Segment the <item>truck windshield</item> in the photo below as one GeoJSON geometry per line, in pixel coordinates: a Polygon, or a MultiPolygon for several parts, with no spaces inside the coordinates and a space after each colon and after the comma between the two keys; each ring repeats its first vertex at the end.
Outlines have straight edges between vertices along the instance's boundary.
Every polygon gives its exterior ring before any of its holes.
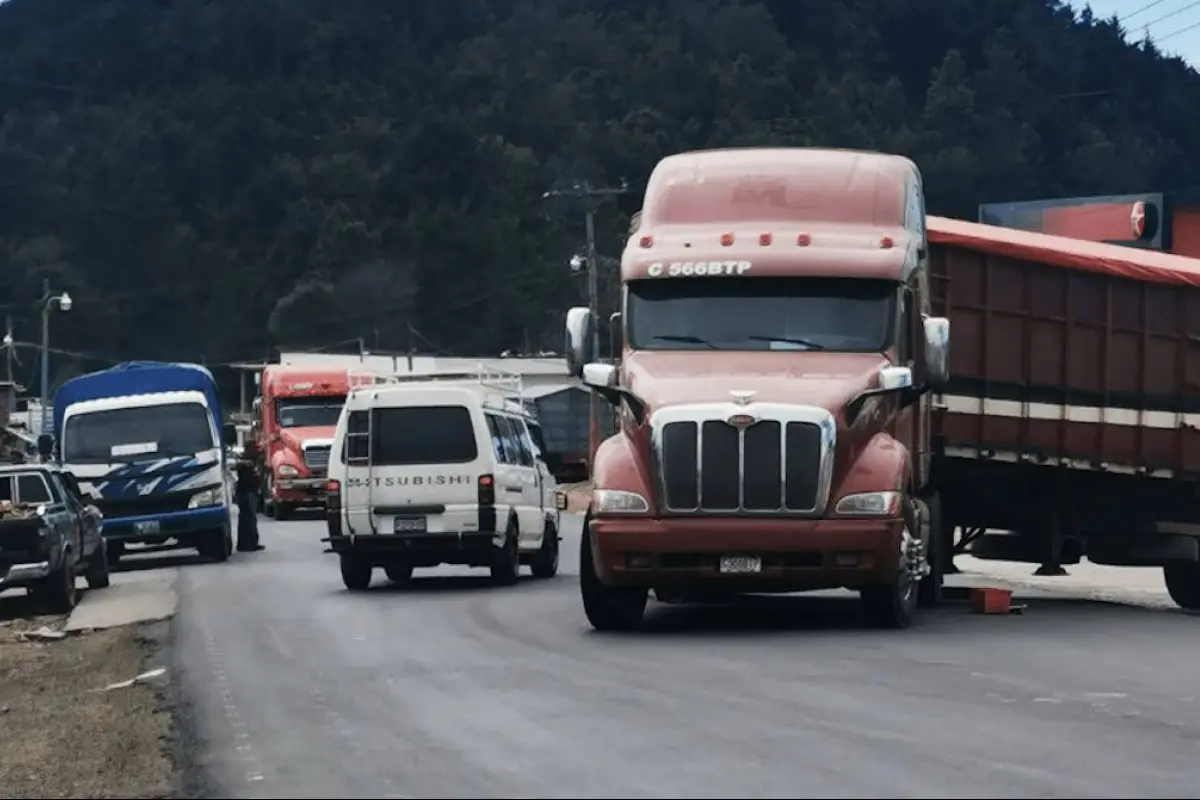
{"type": "Polygon", "coordinates": [[[661,350],[826,350],[846,352],[883,352],[891,343],[897,285],[889,281],[841,278],[787,277],[651,279],[629,282],[626,314],[629,345],[632,349],[661,350]]]}
{"type": "Polygon", "coordinates": [[[345,396],[325,397],[281,398],[276,401],[276,423],[283,428],[336,426],[345,400],[345,396]]]}
{"type": "Polygon", "coordinates": [[[209,450],[217,446],[206,407],[198,403],[191,402],[162,405],[113,409],[84,413],[69,417],[64,425],[62,459],[68,463],[102,463],[141,460],[189,455],[209,450]]]}

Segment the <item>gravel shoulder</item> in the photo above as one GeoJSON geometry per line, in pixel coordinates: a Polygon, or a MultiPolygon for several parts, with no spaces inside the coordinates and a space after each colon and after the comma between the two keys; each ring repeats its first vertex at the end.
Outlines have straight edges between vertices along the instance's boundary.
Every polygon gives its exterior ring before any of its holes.
{"type": "Polygon", "coordinates": [[[30,616],[25,597],[0,596],[0,727],[4,732],[0,748],[0,787],[7,798],[122,798],[132,800],[173,797],[173,765],[170,752],[171,708],[164,690],[166,678],[150,679],[111,689],[156,667],[166,624],[125,626],[57,638],[66,618],[30,616]]]}

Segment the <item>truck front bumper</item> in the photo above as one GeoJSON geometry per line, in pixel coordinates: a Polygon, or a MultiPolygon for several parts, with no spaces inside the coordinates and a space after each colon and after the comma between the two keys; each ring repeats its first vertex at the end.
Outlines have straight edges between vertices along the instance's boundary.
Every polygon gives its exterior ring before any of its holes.
{"type": "Polygon", "coordinates": [[[162,514],[104,518],[102,532],[105,540],[131,543],[161,540],[165,538],[185,539],[191,535],[219,529],[229,524],[230,518],[229,507],[221,505],[162,514]]]}
{"type": "Polygon", "coordinates": [[[643,518],[601,517],[590,520],[593,560],[599,577],[605,584],[667,588],[707,588],[730,591],[796,591],[843,587],[854,588],[891,581],[899,567],[903,524],[900,519],[828,519],[816,520],[740,517],[714,518],[643,518]],[[720,570],[722,556],[757,556],[761,561],[760,572],[724,574],[720,570]]]}
{"type": "Polygon", "coordinates": [[[323,505],[325,501],[327,480],[324,476],[307,478],[279,479],[271,484],[272,502],[289,505],[323,505]]]}

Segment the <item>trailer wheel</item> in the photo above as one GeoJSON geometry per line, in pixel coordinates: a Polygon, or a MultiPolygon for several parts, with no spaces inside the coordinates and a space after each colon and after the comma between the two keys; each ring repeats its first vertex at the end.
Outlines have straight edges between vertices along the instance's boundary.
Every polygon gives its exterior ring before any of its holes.
{"type": "Polygon", "coordinates": [[[940,497],[935,491],[922,499],[928,510],[923,519],[925,550],[925,556],[930,568],[929,574],[923,577],[919,583],[917,595],[917,605],[921,608],[936,608],[941,602],[945,571],[945,558],[950,549],[945,542],[951,533],[946,529],[941,508],[940,497]]]}
{"type": "Polygon", "coordinates": [[[1164,579],[1169,596],[1183,609],[1191,611],[1200,611],[1200,563],[1192,562],[1173,562],[1163,567],[1164,579]]]}

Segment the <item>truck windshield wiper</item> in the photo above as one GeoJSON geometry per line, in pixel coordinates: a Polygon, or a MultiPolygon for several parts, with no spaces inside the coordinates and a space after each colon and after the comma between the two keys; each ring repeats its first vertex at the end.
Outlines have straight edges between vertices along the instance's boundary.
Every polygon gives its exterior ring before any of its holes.
{"type": "Polygon", "coordinates": [[[796,337],[774,336],[748,335],[746,338],[753,341],[774,342],[780,342],[802,346],[810,350],[825,350],[825,346],[807,339],[796,337]]]}
{"type": "Polygon", "coordinates": [[[714,350],[720,349],[709,341],[700,337],[689,335],[658,335],[653,337],[655,340],[673,342],[693,344],[701,345],[714,350]]]}

